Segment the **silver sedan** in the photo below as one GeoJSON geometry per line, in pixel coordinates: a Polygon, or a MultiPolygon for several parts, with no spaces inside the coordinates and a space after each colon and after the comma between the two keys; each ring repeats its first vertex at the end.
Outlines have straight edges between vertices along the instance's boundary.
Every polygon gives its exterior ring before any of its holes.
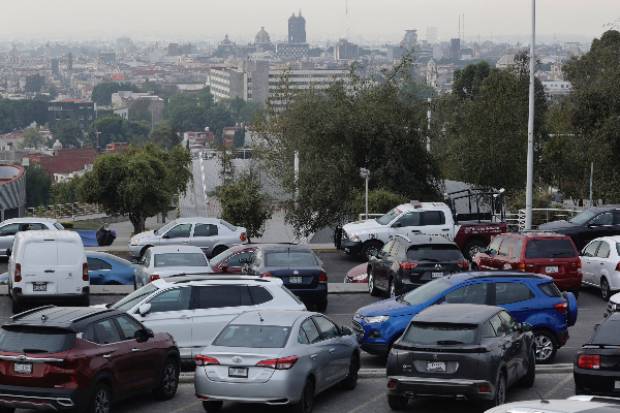
{"type": "Polygon", "coordinates": [[[359,367],[359,349],[356,339],[348,327],[340,327],[321,314],[303,311],[275,311],[261,312],[253,311],[241,314],[230,322],[220,333],[215,340],[196,357],[195,392],[208,413],[219,411],[225,401],[274,405],[290,405],[293,412],[310,413],[313,408],[315,395],[335,385],[351,391],[356,386],[359,367]]]}

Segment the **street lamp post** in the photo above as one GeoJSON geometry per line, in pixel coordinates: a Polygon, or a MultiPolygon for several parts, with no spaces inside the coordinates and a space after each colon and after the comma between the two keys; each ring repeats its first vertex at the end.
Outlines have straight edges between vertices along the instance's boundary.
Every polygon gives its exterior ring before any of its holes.
{"type": "Polygon", "coordinates": [[[365,219],[367,220],[369,217],[368,199],[369,191],[369,184],[370,170],[366,168],[360,168],[360,177],[365,180],[365,219]]]}
{"type": "Polygon", "coordinates": [[[534,152],[534,128],[535,106],[535,73],[536,61],[535,50],[536,28],[536,0],[531,0],[532,11],[532,35],[530,49],[530,73],[529,98],[528,140],[527,161],[526,203],[526,216],[525,229],[529,231],[532,227],[533,186],[534,152]]]}

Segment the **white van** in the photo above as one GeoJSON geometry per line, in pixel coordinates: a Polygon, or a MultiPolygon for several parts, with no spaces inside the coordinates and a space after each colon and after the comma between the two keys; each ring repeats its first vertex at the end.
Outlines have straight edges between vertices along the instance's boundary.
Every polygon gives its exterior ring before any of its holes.
{"type": "Polygon", "coordinates": [[[12,249],[9,253],[9,275],[8,284],[14,312],[19,312],[26,302],[47,303],[54,301],[58,301],[64,304],[69,300],[85,305],[89,305],[89,284],[88,267],[83,244],[78,233],[70,231],[56,231],[43,230],[20,232],[16,234],[12,249]]]}

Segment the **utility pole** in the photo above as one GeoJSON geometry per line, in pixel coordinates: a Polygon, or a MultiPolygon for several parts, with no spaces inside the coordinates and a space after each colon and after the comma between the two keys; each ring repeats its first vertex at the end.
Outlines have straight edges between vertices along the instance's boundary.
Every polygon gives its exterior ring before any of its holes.
{"type": "Polygon", "coordinates": [[[300,164],[299,155],[299,151],[294,151],[294,171],[295,193],[295,202],[297,202],[299,194],[299,172],[300,164]]]}
{"type": "Polygon", "coordinates": [[[591,162],[591,169],[589,187],[589,206],[590,208],[593,207],[593,182],[594,166],[594,162],[591,162]]]}
{"type": "Polygon", "coordinates": [[[428,98],[427,120],[427,143],[426,141],[427,152],[430,153],[431,151],[431,140],[430,136],[431,130],[431,118],[432,114],[431,109],[432,98],[428,98]]]}
{"type": "Polygon", "coordinates": [[[526,216],[525,229],[529,231],[532,227],[533,186],[534,152],[534,128],[535,106],[535,73],[536,61],[535,50],[536,28],[536,0],[531,0],[532,14],[532,35],[530,49],[530,74],[529,97],[529,109],[528,132],[527,167],[526,200],[526,216]]]}
{"type": "Polygon", "coordinates": [[[369,184],[370,170],[366,168],[360,168],[360,177],[365,180],[365,219],[368,220],[369,218],[369,208],[368,204],[369,190],[369,184]]]}

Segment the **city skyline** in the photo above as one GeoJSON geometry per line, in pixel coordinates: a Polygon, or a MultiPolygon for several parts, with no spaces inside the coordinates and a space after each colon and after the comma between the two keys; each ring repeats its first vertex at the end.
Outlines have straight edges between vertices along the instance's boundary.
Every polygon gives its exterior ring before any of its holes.
{"type": "MultiPolygon", "coordinates": [[[[178,0],[172,3],[161,0],[134,0],[130,1],[110,0],[104,3],[94,3],[76,0],[65,0],[49,5],[36,0],[7,0],[3,6],[3,17],[0,21],[0,41],[39,40],[113,39],[122,36],[149,39],[190,39],[217,40],[229,34],[232,40],[242,43],[250,41],[263,25],[275,41],[287,39],[287,18],[301,10],[307,21],[308,39],[310,43],[345,38],[376,42],[400,41],[405,29],[419,29],[420,38],[425,39],[427,27],[437,27],[440,40],[459,36],[459,15],[465,14],[465,39],[525,39],[529,31],[530,2],[524,0],[518,4],[513,0],[496,0],[493,10],[488,7],[488,0],[385,0],[381,2],[370,0],[347,0],[332,1],[328,0],[263,0],[259,2],[247,0],[230,0],[224,3],[198,2],[194,0],[178,0]]],[[[596,0],[596,6],[579,0],[563,0],[560,8],[558,0],[538,0],[538,31],[541,37],[566,39],[571,37],[584,38],[597,37],[614,23],[618,25],[620,14],[619,0],[596,0]]]]}

